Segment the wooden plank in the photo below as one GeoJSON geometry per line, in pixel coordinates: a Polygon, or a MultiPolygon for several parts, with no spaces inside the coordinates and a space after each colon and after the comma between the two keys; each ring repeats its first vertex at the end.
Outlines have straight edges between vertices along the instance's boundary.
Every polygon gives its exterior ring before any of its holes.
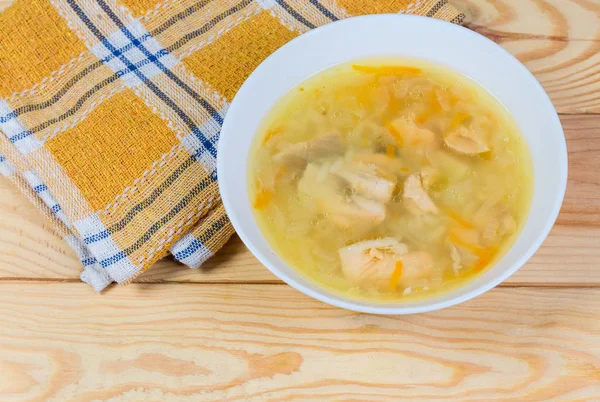
{"type": "Polygon", "coordinates": [[[570,116],[562,115],[561,119],[567,143],[569,162],[569,175],[567,189],[561,213],[557,222],[561,224],[600,227],[600,120],[600,116],[594,115],[580,115],[570,116]]]}
{"type": "MultiPolygon", "coordinates": [[[[567,139],[570,156],[570,173],[566,197],[558,223],[542,248],[525,267],[507,281],[507,285],[523,284],[538,285],[568,284],[573,285],[600,285],[600,247],[600,174],[600,116],[567,116],[561,116],[567,139]]],[[[2,179],[0,183],[0,210],[2,214],[0,221],[0,278],[37,278],[74,280],[79,276],[80,267],[76,257],[64,242],[52,234],[50,227],[26,199],[16,192],[6,180],[2,179]]],[[[270,283],[279,281],[255,259],[238,239],[234,238],[212,259],[199,271],[191,270],[171,259],[166,259],[158,263],[137,280],[148,282],[176,281],[181,282],[201,282],[270,283]]]]}
{"type": "Polygon", "coordinates": [[[0,321],[2,325],[0,343],[0,393],[3,401],[173,400],[234,401],[345,400],[390,401],[401,395],[404,399],[480,401],[485,400],[592,400],[600,396],[600,289],[497,289],[459,306],[429,314],[401,317],[387,317],[354,313],[322,304],[284,285],[134,285],[109,290],[109,297],[98,297],[84,284],[27,283],[0,283],[0,321]]]}
{"type": "Polygon", "coordinates": [[[599,1],[579,0],[556,0],[551,2],[535,0],[452,0],[453,4],[466,14],[466,27],[484,35],[498,43],[519,59],[532,72],[548,93],[558,111],[562,113],[600,113],[600,23],[600,5],[599,1]]]}
{"type": "Polygon", "coordinates": [[[53,233],[53,226],[33,205],[27,198],[23,195],[4,177],[0,177],[0,276],[19,277],[60,278],[76,277],[81,269],[81,265],[72,249],[59,237],[53,233]]]}

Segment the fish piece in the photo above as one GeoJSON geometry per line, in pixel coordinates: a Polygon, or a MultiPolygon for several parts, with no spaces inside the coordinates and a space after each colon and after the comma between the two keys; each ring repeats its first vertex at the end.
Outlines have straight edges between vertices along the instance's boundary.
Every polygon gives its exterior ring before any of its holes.
{"type": "Polygon", "coordinates": [[[497,218],[496,217],[492,217],[488,222],[485,227],[482,234],[482,238],[487,242],[492,242],[497,239],[500,226],[500,224],[497,218]]]}
{"type": "Polygon", "coordinates": [[[408,283],[413,280],[429,277],[434,265],[434,261],[432,257],[429,253],[421,251],[417,251],[415,252],[410,252],[402,256],[403,268],[401,280],[404,284],[408,283]]]}
{"type": "Polygon", "coordinates": [[[488,242],[499,240],[499,237],[506,235],[510,235],[514,233],[517,228],[517,224],[513,216],[509,213],[505,213],[498,216],[491,217],[484,229],[482,237],[488,242]]]}
{"type": "Polygon", "coordinates": [[[303,196],[305,200],[313,203],[319,212],[327,215],[329,219],[337,225],[343,228],[348,228],[354,226],[366,229],[373,227],[382,222],[385,218],[386,211],[384,204],[367,198],[356,195],[349,197],[345,197],[342,192],[341,180],[329,173],[323,174],[322,166],[314,163],[310,163],[298,183],[298,187],[299,195],[303,196]]]}
{"type": "MultiPolygon", "coordinates": [[[[426,191],[423,184],[423,177],[421,173],[409,175],[404,184],[404,205],[414,214],[420,214],[429,213],[438,214],[439,210],[438,209],[429,196],[426,191]]],[[[427,183],[427,179],[425,179],[425,183],[427,183]]]]}
{"type": "Polygon", "coordinates": [[[450,111],[455,104],[459,101],[459,98],[454,94],[452,90],[447,89],[443,89],[437,88],[435,91],[435,95],[439,104],[444,111],[450,111]]]}
{"type": "Polygon", "coordinates": [[[429,189],[431,182],[432,171],[428,168],[424,168],[424,169],[420,171],[420,177],[422,186],[425,190],[429,189]]]}
{"type": "Polygon", "coordinates": [[[490,149],[483,137],[483,135],[479,130],[475,130],[465,126],[459,126],[444,137],[444,141],[447,146],[453,150],[464,154],[473,155],[490,151],[490,149]]]}
{"type": "Polygon", "coordinates": [[[498,206],[500,202],[498,196],[484,194],[487,196],[483,200],[482,204],[475,212],[472,218],[473,223],[478,226],[482,226],[486,224],[493,217],[497,215],[498,206]]]}
{"type": "Polygon", "coordinates": [[[449,237],[450,245],[455,247],[460,257],[461,264],[465,266],[471,266],[477,263],[481,255],[485,250],[480,244],[480,238],[479,233],[475,229],[456,226],[450,232],[449,237]]]}
{"type": "Polygon", "coordinates": [[[306,166],[306,164],[322,157],[344,153],[344,145],[340,135],[334,134],[316,138],[308,141],[289,145],[284,149],[273,157],[274,162],[278,164],[285,164],[300,167],[306,166]]]}
{"type": "Polygon", "coordinates": [[[358,162],[341,164],[333,173],[344,180],[359,194],[372,199],[385,203],[391,199],[396,183],[395,177],[382,171],[375,166],[358,162]]]}
{"type": "Polygon", "coordinates": [[[457,248],[454,244],[450,243],[449,247],[450,249],[450,253],[453,264],[452,265],[454,273],[457,274],[462,267],[461,258],[461,256],[457,248]]]}
{"type": "Polygon", "coordinates": [[[347,279],[356,284],[364,286],[388,287],[400,284],[405,286],[415,280],[429,276],[434,265],[433,259],[429,253],[423,252],[408,252],[407,246],[394,238],[388,237],[380,239],[361,241],[340,249],[339,253],[342,265],[342,270],[347,279]],[[395,272],[399,268],[401,272],[395,272]]]}
{"type": "Polygon", "coordinates": [[[509,235],[513,233],[517,230],[517,225],[516,221],[512,215],[508,213],[505,213],[501,219],[500,223],[501,229],[503,234],[509,235]]]}
{"type": "Polygon", "coordinates": [[[327,214],[331,221],[343,228],[349,228],[353,226],[365,230],[381,223],[385,218],[386,211],[385,207],[382,203],[366,198],[359,196],[352,196],[348,202],[332,200],[330,199],[323,202],[322,207],[322,211],[327,214]]]}
{"type": "Polygon", "coordinates": [[[407,246],[394,238],[389,237],[380,239],[361,241],[340,249],[338,252],[342,263],[342,270],[347,279],[356,284],[361,285],[387,286],[396,267],[396,263],[402,256],[408,252],[407,246]]]}
{"type": "Polygon", "coordinates": [[[466,227],[462,225],[457,225],[451,229],[450,233],[452,237],[456,238],[463,242],[479,247],[480,239],[479,232],[475,228],[471,227],[466,227]]]}

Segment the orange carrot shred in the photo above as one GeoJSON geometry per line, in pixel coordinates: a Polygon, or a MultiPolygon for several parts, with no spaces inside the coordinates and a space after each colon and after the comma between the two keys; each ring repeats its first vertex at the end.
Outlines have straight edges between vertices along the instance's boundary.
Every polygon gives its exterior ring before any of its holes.
{"type": "Polygon", "coordinates": [[[397,287],[397,284],[399,280],[402,275],[402,271],[403,265],[402,261],[397,261],[395,264],[395,268],[390,279],[390,290],[395,291],[396,291],[397,287]]]}
{"type": "Polygon", "coordinates": [[[450,100],[451,106],[455,106],[460,100],[460,98],[456,96],[451,92],[449,93],[450,97],[450,100]]]}
{"type": "Polygon", "coordinates": [[[352,65],[352,67],[355,71],[371,74],[394,75],[406,75],[404,74],[418,75],[422,74],[422,70],[419,68],[407,66],[372,66],[356,65],[352,65]]]}
{"type": "Polygon", "coordinates": [[[410,169],[403,167],[399,169],[401,170],[400,171],[405,173],[409,173],[410,171],[410,169]]]}
{"type": "Polygon", "coordinates": [[[479,261],[474,265],[472,269],[477,272],[489,265],[497,252],[498,251],[494,248],[488,248],[479,253],[479,261]]]}
{"type": "Polygon", "coordinates": [[[450,241],[458,245],[466,248],[475,253],[479,255],[479,254],[483,252],[484,250],[483,248],[479,246],[466,241],[465,241],[455,234],[456,233],[450,232],[449,237],[450,241]]]}
{"type": "Polygon", "coordinates": [[[273,194],[271,191],[266,190],[262,190],[257,194],[253,207],[256,209],[261,209],[265,206],[271,201],[273,194]]]}
{"type": "Polygon", "coordinates": [[[387,145],[386,148],[386,155],[391,158],[395,157],[395,147],[392,145],[387,145]]]}
{"type": "Polygon", "coordinates": [[[432,113],[436,113],[440,112],[444,109],[443,108],[440,103],[439,100],[435,91],[431,91],[429,95],[429,104],[430,112],[432,113]]]}
{"type": "Polygon", "coordinates": [[[445,211],[449,217],[458,223],[466,228],[471,229],[475,228],[474,227],[470,222],[462,217],[452,210],[450,209],[446,209],[445,211]]]}
{"type": "Polygon", "coordinates": [[[458,245],[466,248],[476,254],[479,258],[478,262],[474,265],[471,270],[478,271],[486,267],[492,261],[498,250],[495,248],[484,248],[480,246],[472,244],[463,240],[454,233],[451,232],[449,235],[449,240],[458,245]]]}
{"type": "Polygon", "coordinates": [[[402,136],[400,132],[388,121],[385,122],[386,127],[390,133],[396,140],[400,148],[403,148],[404,144],[404,141],[402,136]]]}
{"type": "Polygon", "coordinates": [[[273,137],[279,134],[283,131],[282,127],[279,126],[279,127],[272,128],[268,130],[264,138],[263,143],[265,144],[273,137]]]}

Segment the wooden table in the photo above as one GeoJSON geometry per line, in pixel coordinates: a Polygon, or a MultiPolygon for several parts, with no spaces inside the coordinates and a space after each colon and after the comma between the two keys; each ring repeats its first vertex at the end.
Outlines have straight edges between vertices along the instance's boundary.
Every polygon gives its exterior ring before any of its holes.
{"type": "MultiPolygon", "coordinates": [[[[499,287],[465,304],[433,313],[404,317],[373,316],[341,310],[310,299],[279,281],[257,262],[236,237],[200,271],[193,271],[165,259],[128,287],[112,287],[99,296],[77,278],[81,267],[72,251],[57,237],[36,210],[2,178],[0,182],[0,401],[77,401],[100,400],[188,401],[395,400],[492,400],[530,401],[600,400],[600,22],[599,0],[454,0],[467,15],[467,26],[504,46],[524,63],[545,87],[560,114],[568,144],[570,172],[566,197],[557,224],[539,252],[525,267],[499,287]]],[[[0,0],[0,9],[11,1],[0,0]]]]}

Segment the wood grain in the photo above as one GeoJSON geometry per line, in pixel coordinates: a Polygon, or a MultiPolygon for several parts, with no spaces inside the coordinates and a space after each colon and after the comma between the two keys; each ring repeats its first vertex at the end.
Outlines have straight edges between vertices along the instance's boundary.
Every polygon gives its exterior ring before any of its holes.
{"type": "Polygon", "coordinates": [[[84,284],[29,283],[25,289],[21,283],[0,283],[0,370],[3,374],[0,386],[2,401],[126,401],[133,400],[156,401],[262,401],[335,400],[386,401],[399,399],[435,401],[507,401],[592,400],[600,396],[600,289],[499,289],[454,308],[416,316],[388,317],[360,314],[334,308],[307,297],[286,286],[270,285],[134,285],[99,298],[84,284]]]}
{"type": "MultiPolygon", "coordinates": [[[[600,284],[600,231],[600,134],[600,116],[594,115],[561,115],[568,144],[570,169],[567,192],[558,223],[541,249],[524,268],[506,282],[508,286],[523,285],[541,286],[561,284],[591,286],[600,284]]],[[[50,227],[26,199],[16,192],[5,179],[0,179],[0,209],[3,215],[0,221],[0,278],[40,278],[65,280],[77,280],[81,266],[68,246],[50,232],[50,227]]],[[[161,282],[165,281],[194,282],[272,283],[279,281],[252,256],[238,238],[234,238],[214,257],[199,270],[191,270],[169,258],[159,262],[146,273],[137,279],[141,282],[161,282]]]]}
{"type": "Polygon", "coordinates": [[[453,4],[466,14],[466,26],[484,35],[498,43],[519,59],[535,76],[545,88],[558,111],[562,113],[600,113],[600,22],[600,2],[585,0],[452,0],[453,4]]]}
{"type": "Polygon", "coordinates": [[[580,115],[570,116],[562,115],[561,119],[567,143],[569,162],[569,177],[564,202],[558,220],[559,224],[600,227],[600,115],[580,115]]]}

